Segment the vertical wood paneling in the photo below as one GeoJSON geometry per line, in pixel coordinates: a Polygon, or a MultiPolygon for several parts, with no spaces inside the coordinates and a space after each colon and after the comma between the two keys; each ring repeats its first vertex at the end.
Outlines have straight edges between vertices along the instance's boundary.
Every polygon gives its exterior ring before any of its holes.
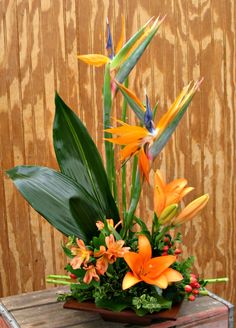
{"type": "MultiPolygon", "coordinates": [[[[121,14],[125,17],[126,38],[130,37],[149,17],[167,14],[165,21],[149,48],[130,76],[130,87],[142,98],[146,87],[152,104],[159,100],[158,118],[164,113],[184,86],[191,80],[204,77],[204,81],[191,106],[174,136],[156,162],[154,167],[160,167],[167,179],[185,176],[195,188],[188,200],[207,191],[210,195],[210,201],[203,215],[182,228],[185,242],[184,255],[194,254],[196,258],[196,268],[202,277],[228,276],[232,282],[227,285],[217,285],[211,289],[232,302],[236,300],[235,290],[231,287],[236,278],[234,233],[236,216],[235,197],[236,193],[235,178],[235,132],[236,128],[235,109],[236,60],[235,45],[236,10],[234,1],[199,0],[186,1],[136,0],[89,0],[85,1],[65,0],[2,0],[0,4],[0,141],[0,180],[1,223],[0,236],[0,296],[45,288],[45,275],[52,273],[62,273],[66,260],[60,247],[63,237],[27,205],[4,173],[7,169],[20,164],[39,165],[57,168],[53,148],[51,131],[54,113],[54,90],[58,91],[65,100],[81,117],[103,155],[102,138],[102,103],[101,90],[103,82],[103,68],[93,68],[77,61],[77,53],[105,53],[106,27],[105,21],[108,15],[115,42],[119,39],[121,28],[121,14]]],[[[146,184],[143,194],[139,214],[145,218],[149,216],[153,200],[146,196],[151,191],[146,184]]],[[[122,98],[118,95],[113,115],[120,116],[121,111],[120,104],[122,98]]],[[[130,124],[135,122],[134,115],[128,110],[127,119],[130,124]]]]}

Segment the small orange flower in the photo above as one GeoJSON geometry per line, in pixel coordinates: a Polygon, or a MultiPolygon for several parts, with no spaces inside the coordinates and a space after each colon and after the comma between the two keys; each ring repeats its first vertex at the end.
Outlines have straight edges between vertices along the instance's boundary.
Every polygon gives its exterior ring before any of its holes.
{"type": "Polygon", "coordinates": [[[98,221],[97,220],[96,225],[99,231],[101,231],[104,227],[104,223],[102,221],[98,221]]]}
{"type": "Polygon", "coordinates": [[[171,255],[159,257],[152,258],[152,249],[150,243],[148,239],[145,235],[138,235],[138,243],[139,249],[138,253],[129,252],[124,255],[125,260],[133,272],[127,272],[123,280],[122,287],[123,291],[124,290],[142,281],[146,282],[148,284],[155,285],[163,289],[167,288],[169,282],[175,282],[180,281],[184,278],[179,272],[169,267],[171,265],[176,261],[176,257],[171,255]]]}
{"type": "Polygon", "coordinates": [[[96,268],[97,272],[101,275],[104,275],[108,268],[109,263],[107,257],[105,256],[103,256],[99,258],[96,262],[96,268]]]}
{"type": "Polygon", "coordinates": [[[165,182],[160,171],[161,170],[157,170],[155,174],[154,183],[154,210],[158,217],[159,217],[164,209],[170,205],[173,204],[179,203],[182,199],[185,196],[195,188],[191,187],[187,187],[187,180],[183,178],[174,180],[168,184],[165,182]]]}
{"type": "Polygon", "coordinates": [[[105,240],[107,248],[106,250],[106,247],[102,245],[99,250],[94,252],[94,256],[97,258],[100,257],[97,261],[96,266],[97,269],[100,274],[104,274],[108,268],[108,264],[111,264],[115,262],[117,258],[122,258],[126,252],[128,252],[130,248],[128,247],[123,247],[123,246],[125,242],[122,240],[115,241],[114,235],[110,234],[112,235],[106,237],[105,240]]]}
{"type": "Polygon", "coordinates": [[[76,239],[76,240],[78,247],[73,246],[72,248],[71,246],[71,251],[72,255],[76,255],[75,256],[71,261],[70,263],[73,269],[79,269],[83,263],[86,267],[86,265],[90,258],[92,251],[88,250],[85,245],[82,239],[76,239]]]}
{"type": "Polygon", "coordinates": [[[86,273],[83,279],[83,282],[87,284],[88,284],[93,280],[91,279],[96,279],[94,280],[99,281],[100,278],[99,277],[96,271],[96,267],[95,269],[94,265],[89,265],[88,267],[84,267],[84,270],[86,270],[86,273]]]}

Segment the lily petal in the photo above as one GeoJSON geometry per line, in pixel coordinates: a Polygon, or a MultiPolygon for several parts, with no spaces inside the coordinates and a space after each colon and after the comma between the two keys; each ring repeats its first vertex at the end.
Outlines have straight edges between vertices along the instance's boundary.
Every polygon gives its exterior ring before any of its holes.
{"type": "Polygon", "coordinates": [[[178,191],[178,192],[182,191],[187,184],[187,180],[183,178],[179,178],[181,179],[176,179],[171,182],[170,183],[166,185],[165,190],[169,192],[170,190],[170,192],[174,191],[178,191]]]}
{"type": "Polygon", "coordinates": [[[124,290],[129,288],[141,281],[141,279],[137,278],[132,272],[128,272],[123,279],[122,285],[122,289],[124,290]]]}
{"type": "Polygon", "coordinates": [[[132,252],[128,252],[124,254],[124,258],[126,262],[130,268],[134,273],[137,273],[139,271],[140,263],[144,262],[143,261],[143,256],[138,253],[132,252]]]}
{"type": "Polygon", "coordinates": [[[151,278],[148,276],[142,276],[142,278],[146,283],[158,286],[159,288],[163,289],[167,288],[168,284],[168,281],[165,275],[163,274],[162,274],[156,278],[151,278]]]}
{"type": "Polygon", "coordinates": [[[187,187],[185,188],[184,189],[181,193],[180,195],[182,199],[183,198],[187,195],[187,194],[193,190],[195,189],[192,187],[187,187]]]}
{"type": "Polygon", "coordinates": [[[139,235],[138,240],[138,242],[139,254],[143,254],[142,255],[145,260],[146,261],[151,259],[152,255],[152,249],[150,243],[148,239],[145,235],[139,235]]]}
{"type": "Polygon", "coordinates": [[[163,273],[167,279],[169,283],[170,282],[175,282],[183,280],[183,277],[181,273],[171,268],[167,268],[169,269],[166,269],[164,273],[163,273]]]}
{"type": "Polygon", "coordinates": [[[176,261],[176,257],[172,255],[166,255],[168,256],[163,256],[150,259],[146,265],[146,266],[148,269],[148,273],[149,277],[153,279],[161,274],[172,264],[176,261]]]}

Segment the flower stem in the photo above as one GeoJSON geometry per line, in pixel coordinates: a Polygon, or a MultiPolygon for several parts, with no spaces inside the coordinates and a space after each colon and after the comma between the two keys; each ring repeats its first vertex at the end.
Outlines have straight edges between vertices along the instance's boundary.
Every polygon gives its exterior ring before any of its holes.
{"type": "MultiPolygon", "coordinates": [[[[106,64],[105,72],[103,90],[103,119],[104,129],[110,128],[110,121],[112,105],[111,85],[110,76],[110,63],[106,64]]],[[[105,146],[106,164],[106,168],[108,179],[109,184],[112,191],[113,191],[113,195],[116,203],[117,203],[117,193],[116,174],[115,169],[114,150],[113,146],[110,142],[106,141],[105,142],[105,146]]],[[[111,133],[104,132],[104,137],[107,138],[111,137],[111,133]]]]}
{"type": "Polygon", "coordinates": [[[72,282],[63,280],[55,279],[46,279],[46,282],[49,283],[60,285],[70,285],[75,283],[72,282]]]}
{"type": "Polygon", "coordinates": [[[70,276],[66,275],[55,275],[51,274],[53,275],[49,275],[48,274],[47,279],[62,279],[71,280],[70,276]]]}
{"type": "Polygon", "coordinates": [[[227,282],[230,280],[226,277],[222,277],[224,278],[214,278],[204,279],[204,282],[207,283],[214,283],[223,282],[227,282]]]}
{"type": "Polygon", "coordinates": [[[134,186],[132,189],[133,192],[132,192],[130,205],[129,210],[126,217],[125,222],[125,235],[126,235],[132,224],[134,217],[134,213],[136,209],[140,197],[141,191],[140,174],[139,170],[137,170],[136,175],[134,186]]]}
{"type": "MultiPolygon", "coordinates": [[[[122,204],[123,216],[125,219],[127,209],[126,198],[127,197],[126,190],[126,165],[123,165],[122,168],[122,204]]],[[[124,97],[123,99],[122,114],[122,121],[125,122],[126,122],[127,105],[127,101],[124,97]]],[[[124,83],[125,87],[128,87],[128,79],[127,77],[124,83]]]]}
{"type": "Polygon", "coordinates": [[[208,291],[206,290],[199,290],[199,295],[207,296],[208,295],[208,291]]]}

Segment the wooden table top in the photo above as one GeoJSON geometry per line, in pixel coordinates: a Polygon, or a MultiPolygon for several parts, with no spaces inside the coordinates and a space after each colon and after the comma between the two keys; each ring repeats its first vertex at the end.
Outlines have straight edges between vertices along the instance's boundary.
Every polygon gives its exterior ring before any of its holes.
{"type": "MultiPolygon", "coordinates": [[[[2,298],[0,301],[0,328],[10,327],[15,328],[21,327],[24,328],[34,327],[47,328],[64,328],[68,327],[73,328],[96,328],[94,327],[104,328],[113,327],[111,328],[127,327],[126,324],[107,322],[100,318],[98,314],[63,308],[63,303],[56,301],[57,295],[64,292],[67,289],[62,287],[56,288],[24,294],[2,298]]],[[[195,302],[184,301],[181,306],[177,321],[170,321],[151,325],[152,328],[158,327],[162,328],[171,327],[215,327],[213,328],[233,327],[232,318],[229,321],[229,315],[233,306],[221,299],[216,297],[212,293],[211,297],[207,296],[197,298],[195,302]]],[[[140,327],[134,325],[131,327],[140,327]]]]}

